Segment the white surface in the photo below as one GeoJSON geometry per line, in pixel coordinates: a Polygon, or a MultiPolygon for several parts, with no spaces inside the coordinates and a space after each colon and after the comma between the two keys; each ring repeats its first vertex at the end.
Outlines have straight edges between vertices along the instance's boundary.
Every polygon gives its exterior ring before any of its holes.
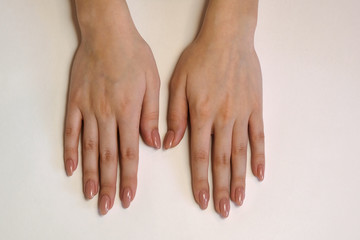
{"type": "MultiPolygon", "coordinates": [[[[360,2],[356,0],[289,1],[285,0],[261,1],[256,39],[256,45],[262,66],[264,82],[264,107],[267,163],[265,181],[260,185],[249,171],[247,179],[246,199],[243,207],[237,208],[232,204],[229,219],[223,221],[215,212],[211,201],[206,211],[201,211],[193,200],[190,183],[187,137],[176,149],[167,152],[153,150],[141,144],[138,192],[129,210],[122,210],[118,197],[113,208],[106,217],[99,217],[97,210],[97,199],[85,201],[82,194],[81,171],[77,171],[71,179],[65,176],[62,158],[62,131],[70,64],[77,44],[77,39],[71,16],[69,1],[51,0],[0,0],[0,185],[1,193],[0,239],[360,239],[360,195],[359,191],[360,175],[360,109],[360,20],[359,16],[360,2]]],[[[162,136],[166,130],[167,85],[174,66],[182,50],[194,37],[204,4],[204,0],[128,0],[130,8],[139,31],[152,47],[162,80],[160,128],[162,136]]]]}

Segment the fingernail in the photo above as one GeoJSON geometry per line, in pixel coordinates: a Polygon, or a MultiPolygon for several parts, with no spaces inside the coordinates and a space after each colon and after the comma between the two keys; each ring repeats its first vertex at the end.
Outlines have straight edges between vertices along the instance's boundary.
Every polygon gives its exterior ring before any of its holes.
{"type": "Polygon", "coordinates": [[[124,208],[128,208],[129,207],[132,200],[132,194],[131,189],[127,187],[123,190],[122,199],[122,205],[124,208]]]}
{"type": "Polygon", "coordinates": [[[101,198],[99,208],[101,216],[102,215],[106,215],[110,208],[110,199],[108,195],[103,195],[101,198]]]}
{"type": "Polygon", "coordinates": [[[164,148],[167,149],[171,148],[172,147],[175,135],[174,131],[170,130],[166,133],[166,134],[164,142],[164,148]]]}
{"type": "Polygon", "coordinates": [[[220,213],[223,218],[224,218],[228,217],[230,208],[229,200],[225,198],[224,198],[220,201],[219,206],[220,204],[220,213]]]}
{"type": "Polygon", "coordinates": [[[67,176],[72,176],[74,169],[74,162],[70,159],[66,161],[66,165],[65,167],[67,176]]]}
{"type": "Polygon", "coordinates": [[[87,199],[92,199],[94,197],[95,193],[95,185],[93,181],[92,180],[88,180],[85,186],[85,194],[87,199]]]}
{"type": "Polygon", "coordinates": [[[151,134],[152,136],[153,145],[156,149],[160,149],[161,145],[160,135],[159,134],[158,129],[154,129],[151,134]]]}
{"type": "Polygon", "coordinates": [[[243,187],[240,187],[236,189],[235,192],[235,200],[237,205],[240,206],[243,204],[243,201],[245,197],[245,192],[243,187]]]}
{"type": "Polygon", "coordinates": [[[199,197],[199,201],[200,205],[199,203],[201,209],[203,209],[203,210],[207,208],[209,197],[209,195],[207,191],[203,190],[201,192],[200,190],[199,197]]]}
{"type": "Polygon", "coordinates": [[[264,177],[264,167],[261,163],[259,166],[258,164],[257,171],[257,177],[259,181],[263,181],[264,177]]]}

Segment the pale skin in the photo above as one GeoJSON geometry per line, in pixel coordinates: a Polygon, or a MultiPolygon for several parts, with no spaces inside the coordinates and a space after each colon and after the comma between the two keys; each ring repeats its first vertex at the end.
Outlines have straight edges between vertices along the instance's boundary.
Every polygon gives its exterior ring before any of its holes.
{"type": "MultiPolygon", "coordinates": [[[[250,142],[252,172],[261,182],[264,178],[265,165],[263,120],[262,113],[262,83],[260,66],[254,47],[254,33],[256,27],[258,0],[210,0],[201,30],[195,40],[183,53],[179,60],[170,83],[170,95],[168,113],[168,131],[164,140],[164,150],[177,146],[183,137],[189,118],[190,130],[190,157],[193,195],[201,209],[206,209],[209,201],[208,169],[210,155],[212,162],[214,208],[223,218],[229,215],[231,199],[236,205],[242,205],[245,195],[246,157],[248,142],[250,142]]],[[[84,194],[86,198],[91,199],[98,193],[99,211],[104,216],[113,206],[116,189],[117,164],[120,163],[120,188],[119,192],[123,207],[127,208],[135,196],[137,184],[137,174],[139,139],[139,130],[146,144],[157,149],[161,147],[160,138],[158,131],[159,91],[160,82],[155,62],[151,50],[137,31],[132,21],[125,1],[117,0],[104,0],[100,1],[76,0],[77,12],[82,38],[72,69],[66,118],[64,153],[65,168],[68,175],[72,175],[79,162],[77,152],[80,132],[82,128],[82,155],[84,194]]]]}

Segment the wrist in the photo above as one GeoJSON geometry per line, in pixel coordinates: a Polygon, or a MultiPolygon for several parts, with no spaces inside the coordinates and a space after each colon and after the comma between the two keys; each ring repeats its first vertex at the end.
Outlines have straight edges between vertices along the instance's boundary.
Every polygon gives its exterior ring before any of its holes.
{"type": "Polygon", "coordinates": [[[236,42],[241,41],[243,45],[247,45],[252,46],[254,41],[254,37],[257,21],[258,0],[210,0],[202,26],[198,36],[198,38],[205,38],[213,41],[228,42],[236,42]]]}
{"type": "Polygon", "coordinates": [[[134,24],[131,18],[130,13],[125,0],[76,0],[76,11],[82,37],[83,38],[87,38],[102,37],[120,33],[133,33],[137,32],[134,24]]]}

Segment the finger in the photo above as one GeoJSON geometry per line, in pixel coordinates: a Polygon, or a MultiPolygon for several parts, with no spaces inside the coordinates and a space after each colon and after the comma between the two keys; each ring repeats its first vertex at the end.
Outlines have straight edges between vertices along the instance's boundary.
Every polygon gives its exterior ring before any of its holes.
{"type": "Polygon", "coordinates": [[[235,122],[233,132],[232,140],[231,159],[232,170],[231,175],[231,198],[234,203],[239,206],[243,203],[245,196],[245,184],[246,170],[247,154],[248,132],[248,121],[243,121],[239,120],[235,122]]]}
{"type": "Polygon", "coordinates": [[[83,168],[83,177],[84,193],[86,198],[91,199],[97,194],[98,190],[99,177],[98,166],[99,153],[98,144],[98,130],[97,123],[96,119],[94,115],[89,115],[84,118],[84,125],[82,147],[82,154],[83,162],[82,160],[83,168]]]}
{"type": "Polygon", "coordinates": [[[253,174],[257,177],[260,182],[264,179],[265,164],[265,160],[264,137],[264,131],[262,114],[254,112],[250,117],[249,122],[249,135],[251,150],[251,165],[253,174]]]}
{"type": "Polygon", "coordinates": [[[135,196],[137,187],[137,173],[138,167],[139,145],[139,126],[140,110],[139,113],[131,114],[133,115],[123,116],[118,120],[120,140],[120,197],[122,204],[124,208],[128,208],[133,200],[135,196]]]}
{"type": "Polygon", "coordinates": [[[155,73],[147,75],[147,85],[144,97],[143,102],[141,117],[140,123],[141,133],[145,143],[148,145],[158,149],[161,147],[161,143],[160,136],[158,130],[159,106],[159,98],[160,82],[159,78],[158,73],[154,74],[155,73]]]}
{"type": "Polygon", "coordinates": [[[229,195],[230,189],[230,161],[231,151],[232,133],[233,125],[229,124],[226,126],[215,126],[214,133],[214,138],[213,153],[212,157],[213,161],[213,173],[214,195],[214,202],[216,211],[224,218],[228,216],[230,209],[229,195]]]}
{"type": "Polygon", "coordinates": [[[67,111],[65,123],[64,144],[64,159],[65,169],[68,176],[71,176],[77,167],[78,161],[78,148],[79,138],[81,127],[82,116],[80,110],[76,107],[69,105],[67,111]]]}
{"type": "Polygon", "coordinates": [[[113,205],[116,188],[117,164],[118,159],[117,144],[117,135],[116,120],[112,116],[107,118],[98,118],[99,133],[100,159],[100,185],[99,204],[99,208],[100,214],[104,215],[111,209],[113,205]]]}
{"type": "Polygon", "coordinates": [[[167,121],[168,129],[164,141],[164,148],[167,149],[174,147],[180,142],[184,135],[186,128],[187,124],[187,120],[188,108],[186,94],[185,90],[186,78],[185,76],[181,76],[175,73],[170,83],[170,90],[169,103],[167,117],[167,121]]]}
{"type": "Polygon", "coordinates": [[[191,169],[192,177],[192,186],[194,197],[196,201],[199,205],[201,209],[206,209],[208,205],[209,197],[208,169],[209,163],[209,153],[211,133],[211,122],[204,124],[200,124],[193,119],[191,119],[191,129],[190,152],[191,169]]]}

